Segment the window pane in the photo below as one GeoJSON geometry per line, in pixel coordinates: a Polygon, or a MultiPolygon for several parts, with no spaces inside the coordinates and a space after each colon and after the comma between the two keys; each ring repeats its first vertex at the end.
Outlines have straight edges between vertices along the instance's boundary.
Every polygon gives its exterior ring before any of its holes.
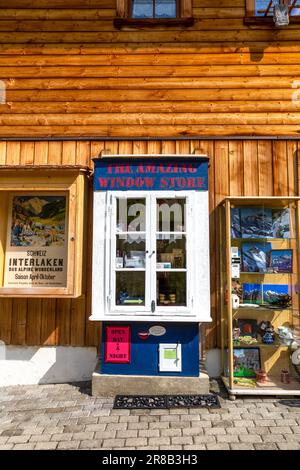
{"type": "Polygon", "coordinates": [[[145,272],[132,272],[116,272],[116,305],[133,306],[141,306],[145,305],[145,272]]]}
{"type": "Polygon", "coordinates": [[[117,235],[116,252],[116,268],[132,268],[141,269],[145,268],[145,236],[137,233],[136,234],[124,235],[117,235]]]}
{"type": "Polygon", "coordinates": [[[151,0],[133,0],[132,5],[132,17],[135,18],[153,18],[153,1],[151,0]]]}
{"type": "Polygon", "coordinates": [[[117,201],[117,232],[134,232],[145,231],[146,227],[146,222],[145,199],[134,199],[119,198],[117,201]]]}
{"type": "Polygon", "coordinates": [[[186,272],[158,272],[157,275],[157,306],[168,306],[172,307],[177,306],[186,306],[186,272]]]}
{"type": "Polygon", "coordinates": [[[157,231],[172,232],[180,232],[186,230],[185,225],[185,215],[186,199],[173,198],[175,199],[157,199],[157,231]]]}
{"type": "Polygon", "coordinates": [[[155,5],[155,17],[158,18],[176,18],[176,0],[156,0],[155,5]]]}
{"type": "Polygon", "coordinates": [[[173,268],[178,269],[186,268],[186,239],[185,235],[157,235],[157,269],[169,269],[173,268]]]}

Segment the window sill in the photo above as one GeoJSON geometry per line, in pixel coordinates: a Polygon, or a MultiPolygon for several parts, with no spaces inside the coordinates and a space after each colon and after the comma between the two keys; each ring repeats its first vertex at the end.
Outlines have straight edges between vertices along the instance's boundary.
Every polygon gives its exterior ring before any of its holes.
{"type": "MultiPolygon", "coordinates": [[[[245,17],[244,20],[244,24],[249,25],[267,25],[272,26],[277,29],[279,27],[276,27],[273,21],[273,17],[271,16],[269,17],[245,17]]],[[[290,24],[300,24],[300,16],[296,17],[290,17],[290,24]]],[[[289,27],[287,26],[282,26],[285,27],[289,27]]]]}
{"type": "Polygon", "coordinates": [[[191,18],[181,18],[159,19],[152,19],[154,18],[146,19],[122,18],[114,18],[114,26],[118,29],[122,29],[120,28],[128,26],[135,27],[154,27],[165,26],[169,27],[174,26],[182,26],[186,27],[193,26],[194,22],[194,18],[190,17],[191,18]]]}

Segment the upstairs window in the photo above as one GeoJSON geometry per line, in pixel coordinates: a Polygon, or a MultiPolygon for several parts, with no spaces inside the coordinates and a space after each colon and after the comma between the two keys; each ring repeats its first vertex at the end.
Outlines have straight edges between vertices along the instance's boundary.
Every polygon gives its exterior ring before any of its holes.
{"type": "Polygon", "coordinates": [[[147,18],[159,19],[174,18],[178,18],[178,8],[179,2],[175,0],[132,0],[131,5],[131,17],[136,19],[147,18]]]}
{"type": "Polygon", "coordinates": [[[273,19],[274,13],[274,7],[279,4],[287,6],[288,11],[289,23],[296,23],[300,22],[300,0],[246,0],[246,14],[245,23],[274,23],[273,19]]]}
{"type": "Polygon", "coordinates": [[[123,26],[143,27],[152,26],[150,27],[161,26],[189,26],[193,25],[192,10],[192,0],[117,0],[117,14],[114,23],[115,27],[120,28],[123,26]]]}

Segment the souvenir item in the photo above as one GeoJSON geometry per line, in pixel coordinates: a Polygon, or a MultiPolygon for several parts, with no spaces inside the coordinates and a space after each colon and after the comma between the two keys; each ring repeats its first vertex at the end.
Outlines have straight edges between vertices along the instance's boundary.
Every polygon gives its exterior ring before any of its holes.
{"type": "Polygon", "coordinates": [[[261,304],[262,302],[262,285],[260,284],[250,284],[246,283],[244,284],[243,285],[243,303],[248,304],[261,304]]]}
{"type": "Polygon", "coordinates": [[[234,377],[242,377],[255,378],[256,376],[255,371],[261,368],[260,359],[260,352],[259,348],[250,347],[250,348],[245,347],[245,348],[233,348],[234,372],[234,377]]]}
{"type": "Polygon", "coordinates": [[[288,370],[287,369],[283,369],[282,371],[281,369],[281,382],[285,384],[289,384],[290,382],[290,374],[288,370]]]}
{"type": "Polygon", "coordinates": [[[288,292],[289,286],[284,284],[280,285],[281,284],[263,284],[263,302],[271,306],[277,307],[286,308],[290,307],[292,299],[288,292]]]}
{"type": "Polygon", "coordinates": [[[282,273],[292,273],[292,260],[293,250],[289,249],[284,250],[284,249],[280,250],[271,250],[270,255],[270,264],[271,272],[282,273]]]}
{"type": "Polygon", "coordinates": [[[256,242],[258,243],[244,243],[242,246],[242,268],[244,272],[262,272],[262,273],[266,272],[269,265],[269,261],[271,250],[271,243],[262,243],[256,242]]]}
{"type": "Polygon", "coordinates": [[[266,383],[267,381],[267,375],[265,371],[261,369],[258,369],[256,372],[256,376],[257,382],[258,382],[262,384],[262,383],[266,383]]]}

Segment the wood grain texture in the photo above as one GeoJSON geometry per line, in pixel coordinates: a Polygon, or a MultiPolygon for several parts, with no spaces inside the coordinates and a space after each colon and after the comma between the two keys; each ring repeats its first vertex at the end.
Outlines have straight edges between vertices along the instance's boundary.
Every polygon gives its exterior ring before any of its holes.
{"type": "MultiPolygon", "coordinates": [[[[114,28],[113,19],[126,16],[126,0],[74,1],[68,3],[58,0],[28,1],[12,0],[8,3],[0,1],[0,79],[4,81],[7,89],[7,103],[0,108],[0,137],[34,136],[105,137],[175,137],[183,135],[200,136],[263,135],[300,136],[300,104],[291,100],[298,86],[300,58],[300,31],[298,25],[292,23],[288,28],[276,29],[270,24],[244,25],[245,0],[220,0],[216,6],[207,0],[192,0],[193,26],[126,27],[120,30],[114,28]]],[[[62,161],[72,160],[74,143],[64,147],[62,161]]],[[[30,145],[22,149],[22,161],[32,164],[30,145]]],[[[189,0],[181,3],[183,16],[190,16],[189,0]]],[[[44,161],[46,149],[42,145],[36,154],[44,161]]],[[[86,148],[86,156],[81,158],[89,159],[89,152],[86,148]]]]}
{"type": "MultiPolygon", "coordinates": [[[[98,156],[102,150],[106,153],[117,154],[166,154],[170,153],[183,154],[197,152],[206,154],[210,157],[209,174],[210,234],[211,264],[211,302],[213,323],[202,326],[203,340],[203,350],[212,348],[219,344],[220,300],[219,296],[220,284],[218,268],[219,264],[220,248],[218,241],[218,229],[219,223],[216,207],[227,195],[258,195],[262,196],[283,195],[299,195],[299,143],[295,141],[272,141],[263,139],[258,141],[212,140],[168,141],[93,141],[81,142],[77,141],[63,142],[0,142],[1,164],[32,164],[32,160],[50,165],[65,163],[88,164],[93,168],[92,158],[98,156]]],[[[92,186],[90,182],[88,200],[88,229],[86,244],[87,252],[85,270],[85,296],[76,300],[62,299],[18,299],[13,301],[9,299],[0,299],[0,308],[3,313],[0,317],[0,339],[9,344],[86,345],[99,347],[100,323],[89,321],[91,306],[91,252],[92,202],[92,186]]]]}

